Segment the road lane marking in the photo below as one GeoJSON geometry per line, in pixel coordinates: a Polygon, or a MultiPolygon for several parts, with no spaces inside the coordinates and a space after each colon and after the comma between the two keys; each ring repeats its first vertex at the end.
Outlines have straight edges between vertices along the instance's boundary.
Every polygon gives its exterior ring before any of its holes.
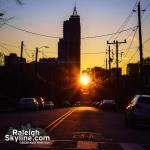
{"type": "Polygon", "coordinates": [[[84,141],[78,141],[77,144],[77,149],[91,149],[89,150],[93,149],[97,149],[98,147],[98,142],[84,141]]]}
{"type": "Polygon", "coordinates": [[[52,130],[53,130],[63,121],[75,111],[75,109],[74,109],[72,110],[71,110],[59,117],[59,118],[55,120],[44,129],[47,130],[48,130],[46,134],[50,133],[52,130]]]}
{"type": "Polygon", "coordinates": [[[144,150],[144,148],[137,144],[124,143],[120,143],[120,146],[125,150],[144,150]]]}
{"type": "Polygon", "coordinates": [[[46,127],[45,126],[45,130],[47,130],[49,128],[58,121],[66,115],[72,111],[73,110],[71,110],[67,112],[55,120],[50,124],[46,127]]]}
{"type": "Polygon", "coordinates": [[[55,124],[54,123],[54,127],[53,125],[52,127],[48,132],[48,133],[52,131],[54,129],[63,121],[74,112],[74,110],[65,116],[55,124]]]}

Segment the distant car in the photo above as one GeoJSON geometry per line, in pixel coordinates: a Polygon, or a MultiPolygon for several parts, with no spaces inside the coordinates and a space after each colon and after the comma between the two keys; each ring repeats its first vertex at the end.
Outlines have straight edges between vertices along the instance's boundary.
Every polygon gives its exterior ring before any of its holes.
{"type": "Polygon", "coordinates": [[[150,95],[135,95],[133,99],[132,99],[128,105],[125,110],[125,120],[127,124],[127,125],[134,126],[137,124],[146,123],[150,124],[150,95]]]}
{"type": "Polygon", "coordinates": [[[37,100],[34,98],[21,98],[19,101],[19,109],[24,109],[37,110],[39,108],[39,104],[37,100]]]}
{"type": "Polygon", "coordinates": [[[39,108],[42,109],[44,109],[45,101],[42,97],[36,97],[36,101],[37,100],[39,104],[39,108]]]}
{"type": "Polygon", "coordinates": [[[72,106],[70,102],[71,101],[64,101],[59,105],[62,107],[71,107],[72,106]]]}
{"type": "Polygon", "coordinates": [[[99,107],[100,102],[98,101],[94,101],[93,103],[92,101],[92,106],[95,107],[99,107]]]}
{"type": "Polygon", "coordinates": [[[81,103],[82,102],[78,101],[74,103],[74,106],[81,106],[81,103]]]}
{"type": "Polygon", "coordinates": [[[116,110],[116,104],[115,100],[102,100],[99,105],[99,108],[103,110],[116,110]]]}
{"type": "Polygon", "coordinates": [[[54,108],[54,104],[53,101],[45,101],[45,103],[44,108],[47,109],[53,109],[54,108]]]}

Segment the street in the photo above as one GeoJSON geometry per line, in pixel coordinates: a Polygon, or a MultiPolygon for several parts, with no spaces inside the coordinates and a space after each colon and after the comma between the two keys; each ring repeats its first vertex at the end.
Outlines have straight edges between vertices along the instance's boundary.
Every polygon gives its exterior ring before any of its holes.
{"type": "MultiPolygon", "coordinates": [[[[68,141],[73,140],[73,134],[77,132],[87,132],[96,133],[101,135],[103,139],[103,142],[120,143],[127,143],[130,145],[134,144],[134,145],[147,148],[147,149],[150,148],[149,144],[150,142],[150,127],[148,126],[140,126],[136,128],[131,128],[127,127],[124,123],[124,120],[123,113],[119,112],[103,111],[93,107],[72,107],[68,108],[63,108],[51,110],[44,110],[32,112],[14,112],[8,113],[10,112],[4,112],[0,114],[1,122],[0,128],[1,136],[1,144],[6,147],[6,143],[4,141],[4,136],[8,130],[11,125],[14,128],[21,127],[19,126],[24,125],[28,122],[30,122],[33,127],[38,127],[45,129],[48,135],[50,136],[51,140],[53,140],[68,141]]],[[[39,147],[42,148],[42,145],[39,147]]],[[[9,146],[11,145],[10,143],[9,146]]],[[[28,145],[23,145],[26,146],[28,145]]]]}

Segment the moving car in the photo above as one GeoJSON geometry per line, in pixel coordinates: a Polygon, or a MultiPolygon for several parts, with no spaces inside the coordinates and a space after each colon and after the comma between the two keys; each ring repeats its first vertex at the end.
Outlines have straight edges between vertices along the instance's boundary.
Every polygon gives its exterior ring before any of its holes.
{"type": "Polygon", "coordinates": [[[37,110],[39,108],[39,104],[37,100],[34,98],[21,98],[19,101],[19,109],[24,109],[37,110]]]}
{"type": "Polygon", "coordinates": [[[45,101],[45,103],[44,108],[47,109],[53,109],[54,108],[54,104],[53,101],[45,101]]]}
{"type": "Polygon", "coordinates": [[[135,95],[133,99],[132,99],[128,105],[125,110],[125,122],[128,124],[126,125],[135,126],[137,124],[150,123],[150,95],[135,95]]]}
{"type": "Polygon", "coordinates": [[[116,104],[115,100],[102,100],[99,105],[99,108],[105,110],[103,109],[112,110],[116,110],[116,104]]]}
{"type": "Polygon", "coordinates": [[[42,109],[44,109],[45,102],[43,98],[41,97],[36,97],[36,101],[37,100],[39,104],[39,108],[42,109]]]}

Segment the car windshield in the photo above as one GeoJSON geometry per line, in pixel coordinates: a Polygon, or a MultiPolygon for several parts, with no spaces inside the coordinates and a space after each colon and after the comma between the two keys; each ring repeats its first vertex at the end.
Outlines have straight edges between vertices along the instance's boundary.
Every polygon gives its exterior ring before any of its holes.
{"type": "Polygon", "coordinates": [[[140,103],[146,104],[150,104],[150,97],[140,97],[139,100],[140,103]]]}
{"type": "Polygon", "coordinates": [[[26,98],[21,100],[24,102],[32,102],[34,100],[30,98],[26,98]]]}
{"type": "Polygon", "coordinates": [[[104,100],[103,103],[114,103],[116,101],[112,100],[104,100]]]}

